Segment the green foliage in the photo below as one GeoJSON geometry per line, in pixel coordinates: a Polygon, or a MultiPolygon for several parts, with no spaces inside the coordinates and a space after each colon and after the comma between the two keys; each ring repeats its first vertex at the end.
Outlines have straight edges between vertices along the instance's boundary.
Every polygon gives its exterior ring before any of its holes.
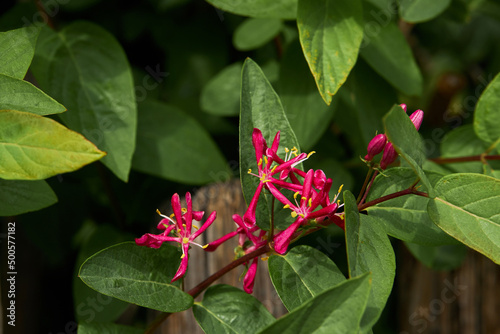
{"type": "Polygon", "coordinates": [[[26,27],[5,32],[0,33],[0,59],[2,60],[0,63],[0,73],[10,76],[17,79],[23,79],[30,65],[35,51],[35,47],[39,32],[39,29],[32,27],[26,27]]]}
{"type": "Polygon", "coordinates": [[[216,285],[206,290],[202,302],[196,302],[193,306],[193,313],[197,321],[205,333],[209,334],[226,333],[246,333],[251,334],[256,333],[262,328],[272,323],[275,319],[264,306],[254,297],[236,288],[226,285],[216,285]]]}
{"type": "Polygon", "coordinates": [[[443,12],[449,5],[450,7],[451,0],[399,0],[400,7],[399,8],[399,13],[403,20],[413,23],[422,22],[427,21],[437,16],[443,12]]]}
{"type": "Polygon", "coordinates": [[[109,323],[110,324],[98,323],[82,323],[78,325],[78,334],[140,334],[144,332],[143,329],[135,328],[127,326],[109,323]]]}
{"type": "Polygon", "coordinates": [[[0,193],[0,216],[13,216],[28,212],[36,211],[54,204],[57,202],[57,196],[46,182],[42,180],[31,181],[21,180],[6,180],[0,179],[0,189],[3,189],[0,193]]]}
{"type": "Polygon", "coordinates": [[[190,308],[193,303],[193,298],[178,288],[178,284],[170,284],[180,262],[180,254],[177,248],[169,245],[164,245],[158,250],[138,246],[131,242],[126,242],[105,249],[95,254],[86,260],[81,267],[78,276],[90,287],[106,295],[135,304],[164,312],[178,312],[190,308]],[[173,265],[165,265],[169,262],[173,265]]]}
{"type": "Polygon", "coordinates": [[[233,13],[244,16],[267,18],[272,18],[295,19],[297,10],[297,0],[223,0],[206,0],[217,8],[233,13]]]}
{"type": "Polygon", "coordinates": [[[277,19],[253,18],[249,18],[242,23],[236,30],[234,34],[233,41],[235,48],[241,51],[246,51],[256,49],[264,45],[275,37],[279,33],[282,28],[282,24],[281,20],[277,19]]]}
{"type": "Polygon", "coordinates": [[[497,146],[500,142],[500,112],[498,107],[500,100],[500,75],[497,75],[488,86],[479,99],[474,117],[474,129],[478,137],[489,144],[495,143],[497,146]]]}

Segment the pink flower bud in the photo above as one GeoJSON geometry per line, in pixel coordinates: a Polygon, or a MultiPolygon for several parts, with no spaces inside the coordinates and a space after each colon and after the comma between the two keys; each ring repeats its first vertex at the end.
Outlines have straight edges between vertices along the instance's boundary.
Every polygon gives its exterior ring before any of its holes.
{"type": "Polygon", "coordinates": [[[400,104],[400,106],[406,113],[407,109],[407,105],[405,104],[400,104]]]}
{"type": "Polygon", "coordinates": [[[410,119],[418,131],[421,125],[423,120],[424,113],[421,109],[417,110],[410,115],[410,119]]]}
{"type": "Polygon", "coordinates": [[[391,142],[388,142],[385,147],[384,150],[382,158],[380,162],[380,166],[382,169],[386,169],[388,165],[392,163],[397,159],[398,155],[398,154],[395,150],[391,142]]]}
{"type": "Polygon", "coordinates": [[[369,153],[365,156],[365,160],[370,161],[372,160],[374,156],[380,153],[381,153],[385,146],[387,141],[387,138],[385,134],[378,134],[371,140],[367,148],[367,153],[369,153]]]}

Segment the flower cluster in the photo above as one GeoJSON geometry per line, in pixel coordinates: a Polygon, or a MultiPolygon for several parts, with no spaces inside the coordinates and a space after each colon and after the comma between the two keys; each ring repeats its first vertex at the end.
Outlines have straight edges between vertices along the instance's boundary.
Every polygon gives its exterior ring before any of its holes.
{"type": "MultiPolygon", "coordinates": [[[[367,154],[363,160],[370,161],[377,155],[383,151],[382,157],[380,161],[380,168],[385,169],[392,163],[397,159],[398,155],[394,148],[392,143],[390,142],[385,134],[378,134],[371,140],[367,148],[367,154]]],[[[424,113],[420,109],[413,112],[409,117],[412,122],[418,131],[422,123],[424,113]]],[[[406,104],[401,104],[401,106],[406,113],[407,108],[406,104]]]]}

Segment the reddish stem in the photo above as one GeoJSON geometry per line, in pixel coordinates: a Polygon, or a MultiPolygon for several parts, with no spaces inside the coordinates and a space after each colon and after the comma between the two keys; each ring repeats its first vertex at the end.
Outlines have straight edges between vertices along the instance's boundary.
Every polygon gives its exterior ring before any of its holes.
{"type": "Polygon", "coordinates": [[[463,162],[479,161],[486,160],[500,160],[500,155],[477,155],[475,156],[458,157],[454,158],[440,158],[428,159],[438,164],[458,163],[463,162]]]}
{"type": "Polygon", "coordinates": [[[406,195],[413,194],[425,197],[429,197],[427,193],[419,191],[412,187],[401,191],[384,196],[363,204],[360,203],[358,206],[358,209],[360,212],[369,207],[383,202],[392,199],[406,195]]]}
{"type": "Polygon", "coordinates": [[[358,206],[363,204],[368,194],[375,179],[378,174],[378,173],[377,169],[372,176],[372,178],[369,185],[368,186],[361,200],[358,205],[358,206]]]}

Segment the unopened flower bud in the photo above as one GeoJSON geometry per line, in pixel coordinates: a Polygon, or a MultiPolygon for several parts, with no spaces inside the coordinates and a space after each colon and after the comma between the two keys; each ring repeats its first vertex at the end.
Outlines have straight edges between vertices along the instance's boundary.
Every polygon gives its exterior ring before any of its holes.
{"type": "Polygon", "coordinates": [[[407,109],[407,105],[405,104],[400,104],[400,106],[406,113],[407,109]]]}
{"type": "Polygon", "coordinates": [[[369,153],[365,156],[365,160],[370,161],[374,158],[373,157],[380,153],[381,153],[385,146],[387,141],[387,138],[385,134],[378,134],[371,140],[367,148],[367,153],[369,153]]]}
{"type": "Polygon", "coordinates": [[[395,150],[391,142],[388,142],[385,146],[382,158],[380,162],[380,165],[381,169],[385,169],[398,158],[398,154],[395,150]]]}
{"type": "Polygon", "coordinates": [[[421,125],[423,120],[424,113],[421,109],[417,110],[410,115],[410,119],[418,131],[421,125]]]}

